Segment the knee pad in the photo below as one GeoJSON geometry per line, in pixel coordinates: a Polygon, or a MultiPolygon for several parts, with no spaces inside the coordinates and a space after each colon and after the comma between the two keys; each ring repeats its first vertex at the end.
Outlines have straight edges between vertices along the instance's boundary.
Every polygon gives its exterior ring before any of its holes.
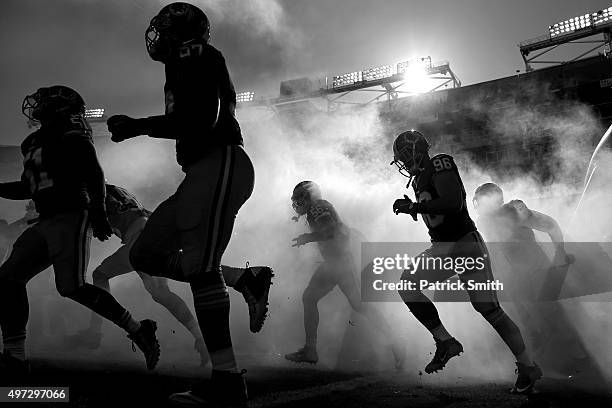
{"type": "Polygon", "coordinates": [[[493,324],[498,320],[504,316],[505,316],[505,313],[498,303],[488,302],[476,302],[472,304],[475,310],[481,314],[487,321],[493,324]]]}

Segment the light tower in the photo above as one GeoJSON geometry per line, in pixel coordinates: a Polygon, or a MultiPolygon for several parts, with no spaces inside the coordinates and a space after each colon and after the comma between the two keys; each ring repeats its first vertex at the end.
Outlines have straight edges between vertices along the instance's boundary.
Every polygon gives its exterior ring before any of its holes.
{"type": "Polygon", "coordinates": [[[527,71],[533,71],[533,64],[554,65],[559,65],[584,58],[602,49],[605,56],[609,56],[612,49],[611,33],[612,29],[612,6],[599,11],[578,16],[550,25],[548,34],[524,41],[518,45],[527,71]],[[562,47],[573,56],[569,59],[548,58],[554,50],[560,49],[562,47]],[[575,51],[576,47],[580,50],[575,51]]]}

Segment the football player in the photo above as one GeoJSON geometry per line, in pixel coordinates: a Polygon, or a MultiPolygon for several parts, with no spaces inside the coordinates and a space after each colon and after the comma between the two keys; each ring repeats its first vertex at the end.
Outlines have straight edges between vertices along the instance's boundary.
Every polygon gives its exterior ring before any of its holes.
{"type": "MultiPolygon", "coordinates": [[[[150,214],[136,198],[133,194],[121,187],[106,183],[106,208],[110,224],[115,235],[121,239],[123,245],[114,253],[105,259],[92,273],[93,284],[107,291],[110,291],[109,279],[135,271],[129,260],[129,251],[142,231],[150,214]]],[[[222,271],[227,285],[241,292],[249,307],[251,332],[258,332],[263,325],[266,316],[267,300],[272,274],[271,268],[265,267],[256,267],[238,268],[223,266],[222,271]]],[[[142,272],[137,272],[147,290],[155,301],[163,306],[194,336],[196,350],[200,353],[202,366],[208,363],[208,355],[198,323],[183,300],[169,289],[167,278],[153,277],[142,272]]],[[[67,342],[76,346],[83,346],[94,349],[100,347],[102,320],[97,314],[92,313],[89,327],[67,338],[67,342]]]]}
{"type": "MultiPolygon", "coordinates": [[[[444,258],[468,257],[483,262],[484,268],[472,268],[459,275],[460,281],[484,283],[493,281],[488,251],[467,210],[465,190],[452,156],[445,154],[429,156],[430,144],[419,131],[409,130],[398,135],[393,144],[393,163],[397,165],[401,174],[410,178],[408,185],[412,185],[416,198],[415,203],[406,196],[393,202],[394,214],[407,213],[416,221],[417,213],[421,215],[429,231],[433,245],[420,256],[424,258],[444,258]]],[[[501,308],[495,290],[467,290],[473,306],[494,328],[515,356],[518,376],[513,391],[519,393],[531,393],[536,381],[542,374],[541,369],[531,360],[519,329],[501,308]]],[[[412,313],[433,335],[436,345],[436,352],[431,362],[426,366],[425,371],[431,373],[443,369],[449,360],[463,352],[463,347],[446,329],[440,320],[436,307],[419,289],[400,291],[401,297],[412,313]]],[[[453,269],[413,267],[403,272],[402,279],[418,285],[422,282],[442,282],[456,275],[453,269]]]]}
{"type": "Polygon", "coordinates": [[[222,53],[210,44],[210,23],[204,12],[194,5],[178,2],[166,5],[152,20],[145,34],[147,50],[151,58],[165,65],[165,115],[136,119],[123,115],[112,116],[107,123],[114,142],[141,135],[176,140],[176,154],[185,176],[175,193],[155,209],[130,252],[130,262],[137,270],[153,275],[189,282],[192,290],[197,318],[212,362],[211,386],[197,385],[189,392],[171,395],[171,400],[178,404],[201,404],[212,400],[222,403],[245,403],[248,398],[243,372],[238,370],[232,344],[229,323],[229,296],[221,271],[221,258],[229,242],[237,213],[252,193],[254,185],[254,168],[244,149],[240,127],[235,116],[236,94],[222,53]]]}
{"type": "MultiPolygon", "coordinates": [[[[574,350],[582,355],[586,353],[564,311],[556,302],[540,303],[534,307],[538,294],[534,292],[535,286],[531,275],[537,271],[566,269],[574,258],[565,251],[563,233],[557,221],[549,216],[529,208],[520,200],[512,200],[504,204],[503,190],[496,183],[486,183],[479,186],[474,193],[473,204],[478,214],[477,225],[489,242],[501,242],[501,254],[508,261],[509,269],[507,277],[509,292],[513,300],[512,304],[519,316],[521,321],[531,335],[536,350],[544,351],[544,345],[548,349],[564,350],[566,358],[572,344],[574,350]],[[534,230],[547,233],[555,249],[552,263],[536,240],[534,230]]],[[[554,362],[559,363],[558,352],[554,362]]],[[[545,281],[544,285],[552,284],[545,281]]]]}
{"type": "Polygon", "coordinates": [[[296,352],[285,355],[286,360],[316,364],[318,360],[317,347],[317,333],[319,321],[318,302],[337,286],[346,297],[353,310],[366,317],[374,327],[390,341],[397,368],[401,368],[403,361],[403,353],[397,342],[392,340],[393,336],[391,328],[382,314],[372,305],[361,302],[361,295],[354,275],[355,266],[350,247],[349,230],[340,218],[332,204],[322,198],[321,191],[318,185],[311,181],[302,181],[295,186],[291,198],[293,208],[297,215],[293,220],[297,221],[304,214],[311,232],[302,234],[295,238],[292,246],[297,247],[310,243],[316,243],[324,261],[316,270],[302,296],[304,311],[305,345],[296,352]]]}
{"type": "Polygon", "coordinates": [[[8,259],[0,268],[0,322],[5,350],[0,357],[0,366],[10,371],[24,373],[29,370],[25,357],[26,326],[28,319],[28,299],[25,283],[51,265],[54,269],[56,286],[59,293],[87,307],[126,330],[145,355],[148,369],[153,369],[159,358],[159,345],[155,336],[156,324],[153,320],[136,321],[109,293],[85,282],[91,236],[101,240],[107,240],[112,233],[105,210],[105,188],[103,171],[99,164],[93,142],[91,129],[84,116],[85,104],[78,92],[65,86],[56,85],[39,89],[24,99],[22,111],[29,119],[40,123],[40,128],[28,135],[21,145],[25,163],[20,181],[0,183],[0,197],[15,200],[33,199],[39,220],[19,236],[8,259]]]}

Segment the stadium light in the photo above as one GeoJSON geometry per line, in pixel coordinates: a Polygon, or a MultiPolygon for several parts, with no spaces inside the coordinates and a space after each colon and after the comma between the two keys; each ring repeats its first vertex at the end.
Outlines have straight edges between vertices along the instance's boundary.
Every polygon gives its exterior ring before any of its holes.
{"type": "Polygon", "coordinates": [[[255,93],[252,91],[244,91],[246,92],[241,92],[236,94],[236,99],[238,103],[251,102],[254,100],[255,93]]]}
{"type": "Polygon", "coordinates": [[[427,56],[428,57],[415,58],[408,60],[400,62],[396,65],[396,71],[398,75],[403,74],[408,71],[410,71],[415,67],[419,67],[424,69],[431,68],[432,63],[431,62],[431,57],[427,56]]]}
{"type": "Polygon", "coordinates": [[[362,71],[357,71],[338,75],[332,77],[332,88],[338,88],[351,85],[362,82],[362,71]]]}
{"type": "Polygon", "coordinates": [[[595,26],[599,26],[603,24],[612,24],[612,7],[608,7],[608,8],[589,14],[580,15],[549,26],[549,31],[550,39],[562,35],[570,34],[577,31],[588,29],[595,26]]]}
{"type": "Polygon", "coordinates": [[[608,23],[612,21],[612,7],[611,7],[604,9],[592,14],[592,18],[594,26],[595,25],[600,25],[606,23],[608,23]]]}
{"type": "Polygon", "coordinates": [[[95,108],[91,109],[86,109],[85,112],[85,118],[92,119],[96,119],[101,118],[104,116],[105,110],[104,108],[95,108]]]}
{"type": "Polygon", "coordinates": [[[390,65],[384,65],[382,66],[366,69],[362,71],[362,77],[363,81],[372,81],[391,77],[393,74],[393,67],[390,65]]]}
{"type": "Polygon", "coordinates": [[[405,67],[402,72],[404,79],[404,84],[400,88],[401,91],[412,93],[423,93],[428,91],[431,87],[431,80],[429,77],[426,66],[418,64],[405,67]]]}

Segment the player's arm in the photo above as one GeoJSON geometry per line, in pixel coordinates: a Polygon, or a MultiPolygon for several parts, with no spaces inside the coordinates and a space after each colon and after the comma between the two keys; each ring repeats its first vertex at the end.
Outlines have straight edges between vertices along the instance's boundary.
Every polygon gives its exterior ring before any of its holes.
{"type": "Polygon", "coordinates": [[[8,182],[4,183],[0,183],[0,197],[7,199],[14,200],[26,200],[32,197],[27,181],[23,179],[19,181],[8,182]]]}
{"type": "Polygon", "coordinates": [[[325,208],[320,208],[315,218],[312,232],[302,234],[294,239],[294,243],[293,246],[300,246],[312,242],[320,242],[330,240],[335,237],[338,226],[338,222],[329,209],[325,208]]]}
{"type": "MultiPolygon", "coordinates": [[[[205,70],[199,63],[186,69],[181,74],[181,81],[180,88],[176,93],[180,93],[178,101],[162,115],[158,115],[140,119],[134,119],[124,115],[116,115],[109,118],[107,122],[109,131],[113,134],[112,141],[120,141],[140,135],[147,135],[154,138],[170,139],[175,140],[179,138],[200,137],[215,127],[219,115],[220,95],[218,77],[215,73],[219,68],[211,67],[205,70]],[[198,133],[192,130],[199,129],[198,133]]],[[[213,65],[223,64],[223,69],[227,71],[224,60],[211,63],[213,65]]]]}
{"type": "Polygon", "coordinates": [[[213,78],[199,78],[199,86],[194,86],[194,94],[198,94],[198,103],[194,106],[180,106],[179,110],[168,114],[155,116],[147,118],[148,124],[148,135],[154,138],[173,139],[189,137],[202,137],[202,133],[206,134],[208,130],[212,130],[215,126],[218,118],[219,110],[219,89],[213,78]],[[181,132],[176,129],[203,129],[203,132],[181,132]],[[197,111],[192,109],[197,107],[197,111]]]}
{"type": "Polygon", "coordinates": [[[566,255],[564,244],[564,238],[563,233],[557,221],[550,216],[528,208],[524,202],[520,200],[512,200],[509,204],[513,206],[516,211],[518,218],[522,225],[548,234],[555,247],[555,264],[561,264],[566,263],[566,255]]]}
{"type": "Polygon", "coordinates": [[[460,181],[454,171],[443,171],[436,173],[433,177],[433,183],[438,193],[439,197],[425,202],[415,203],[415,209],[417,213],[438,215],[439,214],[450,214],[459,212],[463,206],[463,199],[460,181]]]}
{"type": "Polygon", "coordinates": [[[536,230],[547,233],[557,249],[558,250],[564,250],[564,238],[563,233],[557,221],[553,218],[545,214],[530,209],[530,214],[524,224],[536,230]]]}
{"type": "Polygon", "coordinates": [[[328,211],[318,217],[316,221],[317,225],[316,229],[310,233],[304,234],[309,238],[309,242],[316,242],[329,240],[334,239],[338,225],[336,220],[332,216],[328,211]]]}
{"type": "Polygon", "coordinates": [[[98,159],[94,145],[90,138],[82,136],[72,136],[70,143],[70,147],[76,159],[76,169],[82,176],[85,182],[90,201],[90,207],[105,208],[105,196],[106,194],[104,173],[98,159]]]}
{"type": "Polygon", "coordinates": [[[90,219],[94,237],[102,241],[111,237],[113,233],[107,218],[105,204],[105,198],[106,194],[104,173],[100,164],[92,141],[90,137],[80,136],[73,136],[70,141],[69,146],[76,158],[77,171],[81,174],[86,186],[90,201],[89,206],[90,219]]]}

